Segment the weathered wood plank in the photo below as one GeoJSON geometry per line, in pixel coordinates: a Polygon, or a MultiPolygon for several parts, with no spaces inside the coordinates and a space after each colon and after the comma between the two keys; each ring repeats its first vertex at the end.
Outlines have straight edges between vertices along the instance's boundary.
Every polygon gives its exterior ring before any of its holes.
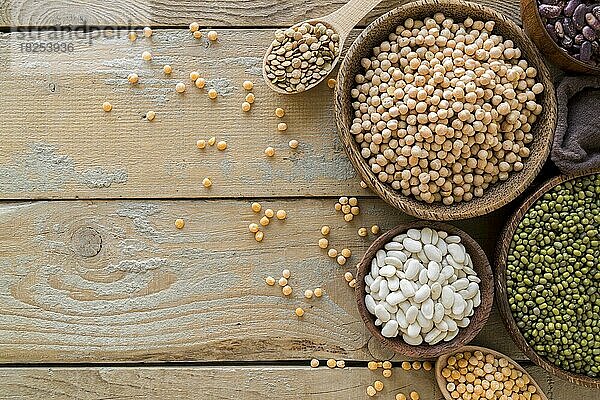
{"type": "MultiPolygon", "coordinates": [[[[364,399],[366,387],[378,379],[384,381],[384,390],[378,394],[377,398],[392,399],[399,392],[407,394],[414,390],[418,391],[422,399],[443,400],[435,381],[434,374],[423,370],[407,372],[395,367],[391,378],[381,378],[381,371],[373,372],[364,367],[348,367],[344,369],[297,367],[249,367],[155,367],[141,368],[137,367],[75,368],[0,368],[0,399],[32,399],[49,398],[55,400],[70,400],[75,398],[80,400],[121,399],[175,399],[179,400],[196,399],[202,393],[202,399],[238,399],[253,400],[289,398],[298,399],[364,399]]],[[[583,399],[595,399],[599,396],[597,390],[579,387],[565,381],[556,381],[538,367],[528,366],[528,370],[540,385],[550,400],[583,399]]]]}
{"type": "MultiPolygon", "coordinates": [[[[265,240],[258,244],[247,230],[248,224],[260,218],[249,209],[250,201],[62,201],[2,204],[0,212],[0,362],[71,362],[261,360],[297,359],[338,357],[357,361],[393,356],[371,339],[358,315],[352,291],[343,279],[343,274],[354,267],[370,241],[357,236],[357,227],[375,224],[389,228],[408,218],[377,199],[361,199],[362,214],[348,225],[334,209],[332,199],[283,199],[265,202],[262,206],[287,210],[289,217],[285,222],[274,220],[265,230],[265,240]],[[345,267],[337,266],[317,245],[322,223],[332,226],[331,245],[339,250],[347,246],[355,253],[345,267]],[[266,275],[278,276],[285,267],[292,271],[293,297],[285,298],[278,287],[269,287],[263,282],[266,275]],[[302,292],[322,286],[327,294],[321,299],[304,300],[302,292]],[[297,306],[305,307],[306,315],[300,320],[292,315],[297,306]],[[184,218],[187,226],[178,232],[173,225],[176,218],[184,218]]],[[[500,212],[483,218],[457,223],[491,252],[503,217],[500,212]]],[[[476,342],[521,358],[495,313],[476,342]]]]}
{"type": "MultiPolygon", "coordinates": [[[[332,91],[325,84],[309,94],[285,96],[272,93],[262,81],[260,74],[261,57],[272,34],[271,30],[227,30],[221,32],[219,42],[209,46],[194,39],[184,30],[165,30],[157,32],[150,41],[142,38],[132,45],[124,36],[73,39],[75,52],[45,54],[21,53],[21,46],[30,40],[17,34],[0,34],[0,121],[0,135],[3,151],[0,155],[0,197],[5,199],[60,198],[279,196],[328,195],[342,193],[369,194],[358,185],[359,181],[338,140],[333,118],[332,91]],[[216,87],[221,95],[216,101],[210,101],[205,91],[192,86],[188,76],[191,70],[199,70],[208,80],[207,88],[216,87]],[[252,112],[244,113],[240,108],[246,94],[241,85],[245,79],[254,79],[256,100],[252,112]],[[223,153],[212,147],[202,151],[196,148],[196,140],[212,136],[228,141],[228,149],[223,153]],[[274,111],[277,106],[285,107],[287,114],[283,119],[290,128],[284,133],[278,133],[274,111]],[[131,72],[139,73],[140,83],[132,88],[125,77],[131,72]],[[174,87],[178,81],[185,81],[189,87],[184,95],[176,93],[174,87]],[[149,63],[142,61],[141,52],[152,49],[155,58],[149,63]],[[203,188],[200,181],[209,175],[215,183],[210,190],[203,188]],[[143,118],[148,109],[157,112],[156,121],[148,122],[143,118]],[[276,148],[276,156],[270,159],[263,154],[267,145],[276,148]],[[168,63],[175,69],[171,77],[163,75],[162,66],[168,63]],[[300,147],[294,151],[286,145],[292,137],[300,141],[300,147]],[[101,104],[109,100],[115,108],[109,113],[102,112],[101,104]]],[[[39,34],[49,40],[51,34],[46,32],[39,34]]]]}
{"type": "MultiPolygon", "coordinates": [[[[216,27],[223,26],[287,26],[300,21],[325,15],[335,10],[346,2],[340,0],[303,2],[298,0],[284,1],[248,0],[235,0],[200,2],[173,0],[138,0],[128,1],[120,0],[112,1],[109,8],[90,0],[80,0],[76,2],[64,0],[55,0],[51,2],[41,2],[33,0],[0,0],[0,26],[44,26],[69,25],[116,26],[154,25],[159,26],[186,26],[193,20],[197,20],[203,25],[216,27]]],[[[515,20],[519,19],[519,2],[515,0],[503,2],[491,0],[478,0],[477,2],[492,6],[515,20]]],[[[396,1],[386,0],[362,21],[360,25],[365,25],[387,10],[406,3],[406,0],[396,1]]]]}

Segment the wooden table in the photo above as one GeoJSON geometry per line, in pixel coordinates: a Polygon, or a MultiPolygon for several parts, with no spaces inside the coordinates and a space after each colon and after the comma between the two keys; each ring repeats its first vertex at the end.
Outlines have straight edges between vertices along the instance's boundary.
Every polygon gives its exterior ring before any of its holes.
{"type": "MultiPolygon", "coordinates": [[[[116,0],[111,2],[0,0],[0,142],[0,398],[103,399],[155,398],[160,399],[259,399],[284,397],[302,399],[363,399],[366,386],[381,378],[386,388],[377,397],[391,399],[396,392],[417,390],[424,399],[441,399],[432,372],[395,370],[391,379],[366,369],[367,360],[404,359],[389,352],[371,338],[359,318],[351,290],[344,280],[370,242],[356,236],[357,227],[378,224],[385,229],[408,219],[362,188],[338,141],[333,120],[332,92],[325,84],[304,95],[286,97],[270,93],[260,78],[261,56],[275,28],[328,13],[344,1],[180,1],[116,0]],[[289,219],[270,223],[263,243],[257,243],[247,231],[248,224],[259,219],[250,209],[251,201],[260,201],[264,208],[287,209],[289,219]],[[355,253],[344,268],[334,263],[316,246],[323,223],[332,226],[331,242],[336,248],[349,247],[355,253]],[[174,92],[175,82],[186,81],[191,70],[199,70],[221,94],[215,102],[191,84],[182,96],[174,92]],[[359,195],[362,214],[348,225],[333,208],[335,198],[341,195],[359,195]],[[285,267],[291,269],[294,293],[289,299],[263,282],[266,275],[278,276],[285,267]],[[186,27],[194,19],[219,31],[218,43],[194,40],[186,27]],[[239,110],[245,94],[240,84],[246,79],[254,80],[256,103],[249,114],[239,110]],[[227,151],[197,150],[196,140],[213,136],[228,141],[227,151]],[[156,26],[154,36],[130,43],[126,36],[131,26],[156,26]],[[310,358],[346,360],[346,369],[309,368],[310,358]],[[73,46],[73,52],[32,52],[34,42],[73,46]],[[274,108],[285,108],[288,132],[278,133],[274,108]],[[71,25],[100,27],[100,31],[57,33],[55,29],[71,25]],[[326,291],[321,299],[304,300],[302,290],[319,286],[326,291]],[[132,88],[125,79],[131,71],[140,74],[140,84],[132,88]],[[262,151],[269,145],[277,149],[274,159],[267,159],[262,151]],[[153,62],[142,62],[140,53],[151,49],[153,62]],[[100,107],[105,100],[113,103],[113,111],[105,114],[100,107]],[[153,123],[142,118],[149,109],[158,113],[153,123]],[[292,137],[301,143],[295,152],[286,145],[292,137]],[[172,77],[162,74],[163,64],[174,66],[172,77]],[[293,315],[297,305],[307,310],[303,319],[293,315]],[[182,231],[173,226],[177,217],[187,221],[182,231]],[[214,183],[208,190],[200,184],[207,175],[214,183]],[[18,32],[17,27],[30,27],[34,32],[18,32]]],[[[522,362],[553,400],[598,398],[598,392],[555,380],[526,360],[513,344],[495,311],[474,343],[499,350],[522,362]]],[[[491,256],[500,229],[514,204],[485,217],[455,223],[475,237],[491,256]]],[[[485,1],[517,20],[518,1],[485,1]]],[[[396,3],[387,0],[363,21],[363,25],[396,3]]]]}

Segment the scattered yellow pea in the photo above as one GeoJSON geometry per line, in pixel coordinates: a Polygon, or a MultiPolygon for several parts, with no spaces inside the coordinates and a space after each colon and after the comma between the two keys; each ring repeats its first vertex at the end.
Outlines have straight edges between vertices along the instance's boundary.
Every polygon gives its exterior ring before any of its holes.
{"type": "Polygon", "coordinates": [[[407,361],[403,361],[405,362],[402,362],[401,366],[403,370],[407,371],[411,369],[411,363],[407,361]]]}
{"type": "Polygon", "coordinates": [[[153,33],[152,29],[149,27],[144,27],[143,29],[143,33],[145,37],[151,37],[153,33]]]}
{"type": "Polygon", "coordinates": [[[139,76],[135,73],[132,73],[128,75],[128,81],[132,84],[137,84],[139,80],[139,76]]]}
{"type": "Polygon", "coordinates": [[[304,296],[306,299],[310,299],[312,298],[314,293],[313,292],[312,290],[308,289],[304,291],[304,296]]]}
{"type": "Polygon", "coordinates": [[[145,61],[150,61],[152,58],[152,54],[148,51],[144,51],[142,54],[142,59],[145,61]]]}
{"type": "Polygon", "coordinates": [[[189,26],[189,30],[192,32],[194,32],[198,31],[200,27],[198,23],[196,22],[192,22],[189,26]]]}
{"type": "Polygon", "coordinates": [[[243,112],[247,112],[250,111],[251,107],[251,105],[250,103],[245,101],[244,103],[243,101],[241,108],[243,112]]]}
{"type": "Polygon", "coordinates": [[[155,119],[156,115],[157,114],[153,111],[148,111],[145,116],[148,121],[153,121],[155,119]]]}
{"type": "Polygon", "coordinates": [[[201,78],[196,79],[195,82],[195,86],[200,89],[204,88],[206,84],[206,80],[205,79],[200,77],[201,78]]]}
{"type": "Polygon", "coordinates": [[[209,146],[213,146],[216,142],[216,137],[211,137],[207,142],[207,143],[209,146]]]}
{"type": "Polygon", "coordinates": [[[363,227],[362,227],[358,229],[358,235],[361,237],[366,237],[368,235],[368,231],[367,228],[363,227]]]}
{"type": "Polygon", "coordinates": [[[107,102],[104,102],[102,106],[102,109],[106,112],[110,112],[112,110],[112,106],[111,103],[107,102]]]}
{"type": "Polygon", "coordinates": [[[374,234],[378,234],[380,231],[380,227],[377,225],[373,225],[371,228],[371,232],[374,234]]]}
{"type": "Polygon", "coordinates": [[[335,88],[336,84],[336,80],[332,78],[331,78],[329,79],[328,79],[327,83],[328,87],[332,89],[335,88]]]}
{"type": "Polygon", "coordinates": [[[264,233],[261,231],[255,233],[255,239],[257,242],[261,242],[264,238],[264,233]]]}
{"type": "Polygon", "coordinates": [[[423,363],[423,369],[427,371],[433,370],[432,369],[433,367],[431,363],[432,362],[426,361],[424,362],[423,363]]]}
{"type": "Polygon", "coordinates": [[[215,31],[209,31],[207,35],[208,39],[211,41],[216,41],[218,38],[218,33],[215,31]]]}
{"type": "Polygon", "coordinates": [[[324,235],[328,235],[330,232],[330,227],[325,225],[321,227],[321,234],[324,235]]]}
{"type": "Polygon", "coordinates": [[[287,130],[287,124],[283,122],[278,124],[277,129],[278,131],[283,132],[287,130]]]}
{"type": "Polygon", "coordinates": [[[368,369],[373,371],[378,369],[376,361],[369,361],[367,365],[368,369]]]}
{"type": "Polygon", "coordinates": [[[223,151],[227,148],[227,143],[224,141],[219,141],[216,146],[218,150],[223,151]]]}
{"type": "Polygon", "coordinates": [[[412,364],[412,368],[415,370],[420,370],[422,365],[421,362],[417,361],[414,361],[412,364]]]}
{"type": "Polygon", "coordinates": [[[201,139],[197,141],[196,144],[199,149],[205,149],[206,145],[206,140],[202,139],[201,139]]]}
{"type": "Polygon", "coordinates": [[[343,196],[338,199],[338,200],[340,204],[344,205],[348,204],[349,200],[349,198],[345,196],[343,196]]]}
{"type": "Polygon", "coordinates": [[[349,283],[348,281],[348,286],[352,288],[355,288],[357,283],[356,280],[357,279],[352,279],[349,283]]]}
{"type": "Polygon", "coordinates": [[[323,290],[320,288],[316,288],[315,287],[314,292],[315,297],[319,298],[322,297],[323,293],[323,290]]]}
{"type": "Polygon", "coordinates": [[[313,369],[314,368],[320,367],[319,366],[320,363],[318,359],[313,359],[310,361],[310,365],[313,369]]]}
{"type": "Polygon", "coordinates": [[[284,210],[278,210],[276,214],[277,219],[282,220],[286,219],[287,215],[286,211],[284,210]]]}
{"type": "Polygon", "coordinates": [[[263,207],[259,204],[261,203],[253,202],[251,206],[252,211],[254,211],[256,213],[260,212],[262,208],[263,207]]]}
{"type": "Polygon", "coordinates": [[[287,278],[283,277],[281,277],[278,281],[279,286],[284,287],[288,284],[287,278]]]}
{"type": "Polygon", "coordinates": [[[255,101],[255,95],[252,93],[248,93],[245,98],[246,102],[253,104],[255,101]]]}
{"type": "Polygon", "coordinates": [[[340,211],[342,207],[342,205],[338,202],[336,202],[334,206],[334,208],[336,211],[340,211]]]}
{"type": "Polygon", "coordinates": [[[304,315],[304,310],[300,307],[299,307],[295,309],[295,312],[296,316],[301,317],[304,315]]]}
{"type": "Polygon", "coordinates": [[[344,257],[348,258],[351,257],[351,253],[350,249],[345,248],[343,249],[342,249],[341,253],[344,257]]]}
{"type": "Polygon", "coordinates": [[[136,41],[137,38],[137,34],[134,32],[129,32],[128,35],[129,40],[132,42],[136,41]]]}
{"type": "Polygon", "coordinates": [[[354,215],[359,215],[360,213],[360,208],[356,206],[352,206],[354,207],[351,207],[351,214],[354,215]]]}
{"type": "Polygon", "coordinates": [[[249,224],[249,230],[251,233],[255,233],[259,231],[259,227],[258,224],[254,223],[250,223],[252,224],[249,224]]]}
{"type": "Polygon", "coordinates": [[[327,366],[330,368],[335,368],[337,364],[335,359],[328,359],[327,362],[327,366]]]}
{"type": "Polygon", "coordinates": [[[290,140],[288,144],[291,149],[295,149],[298,148],[299,144],[299,142],[297,140],[293,139],[294,140],[290,140]]]}
{"type": "Polygon", "coordinates": [[[347,222],[349,222],[353,220],[354,215],[352,214],[345,214],[344,216],[344,220],[347,222]]]}
{"type": "Polygon", "coordinates": [[[273,157],[275,153],[275,151],[273,147],[267,147],[264,152],[266,156],[271,157],[273,157]]]}
{"type": "Polygon", "coordinates": [[[344,275],[344,279],[348,282],[352,281],[354,278],[352,273],[348,271],[344,275]]]}
{"type": "Polygon", "coordinates": [[[383,360],[382,367],[387,370],[388,370],[392,368],[392,363],[388,360],[384,361],[383,360]]]}
{"type": "Polygon", "coordinates": [[[410,394],[410,396],[411,400],[418,400],[420,399],[420,395],[416,391],[412,391],[410,394]]]}
{"type": "Polygon", "coordinates": [[[168,75],[172,73],[173,69],[170,65],[166,65],[164,66],[163,67],[163,72],[168,75]]]}
{"type": "Polygon", "coordinates": [[[282,288],[282,293],[286,296],[292,295],[291,294],[293,290],[289,285],[287,285],[282,288]]]}
{"type": "Polygon", "coordinates": [[[200,32],[199,30],[194,32],[193,33],[193,37],[196,39],[200,39],[202,36],[201,30],[200,32]]]}
{"type": "Polygon", "coordinates": [[[265,279],[266,284],[270,286],[274,286],[276,281],[274,280],[276,279],[271,276],[267,276],[265,279]]]}
{"type": "Polygon", "coordinates": [[[321,238],[320,240],[319,238],[318,244],[320,248],[325,249],[328,247],[329,243],[327,239],[325,238],[321,238]]]}
{"type": "Polygon", "coordinates": [[[328,250],[328,256],[332,258],[336,258],[338,254],[337,250],[332,248],[328,250]]]}
{"type": "Polygon", "coordinates": [[[285,114],[285,110],[281,108],[276,108],[275,113],[276,116],[280,118],[282,118],[285,114]]]}
{"type": "Polygon", "coordinates": [[[180,82],[176,84],[175,89],[177,93],[181,93],[185,92],[186,88],[185,84],[181,82],[180,82]]]}
{"type": "Polygon", "coordinates": [[[375,388],[373,386],[369,385],[366,389],[366,394],[370,397],[371,397],[375,396],[377,392],[375,388]]]}
{"type": "Polygon", "coordinates": [[[175,223],[175,227],[178,229],[183,229],[183,228],[185,225],[185,221],[182,219],[176,219],[175,223]]]}
{"type": "Polygon", "coordinates": [[[264,216],[259,220],[261,221],[259,221],[262,226],[266,226],[269,225],[270,221],[266,216],[264,216]]]}
{"type": "Polygon", "coordinates": [[[197,71],[192,71],[189,76],[191,81],[194,82],[199,78],[200,78],[200,73],[197,71]]]}
{"type": "Polygon", "coordinates": [[[341,369],[345,368],[345,361],[343,360],[337,360],[336,362],[336,366],[341,369]]]}
{"type": "Polygon", "coordinates": [[[288,269],[284,269],[282,272],[282,276],[287,279],[289,279],[291,275],[291,271],[288,269]]]}
{"type": "Polygon", "coordinates": [[[383,382],[376,380],[373,385],[376,390],[378,392],[383,390],[384,386],[383,382]]]}
{"type": "Polygon", "coordinates": [[[405,396],[403,393],[398,393],[397,395],[396,393],[395,400],[407,400],[406,394],[405,396]]]}
{"type": "Polygon", "coordinates": [[[356,197],[352,197],[348,199],[348,204],[353,207],[358,205],[358,199],[356,197]]]}
{"type": "Polygon", "coordinates": [[[392,373],[392,370],[390,369],[385,369],[382,371],[382,375],[386,378],[387,378],[391,377],[392,373]]]}
{"type": "Polygon", "coordinates": [[[208,92],[208,97],[213,100],[217,98],[218,94],[216,90],[214,89],[210,89],[208,92]]]}
{"type": "Polygon", "coordinates": [[[253,85],[254,85],[252,81],[248,80],[245,80],[242,85],[244,89],[248,91],[253,89],[253,85]]]}
{"type": "Polygon", "coordinates": [[[344,255],[339,255],[336,260],[339,265],[345,265],[345,264],[347,261],[346,257],[342,256],[344,255]]]}
{"type": "Polygon", "coordinates": [[[265,212],[265,216],[269,218],[273,218],[273,217],[275,214],[275,212],[271,209],[266,209],[265,212]]]}
{"type": "Polygon", "coordinates": [[[212,180],[207,177],[203,179],[202,183],[205,188],[210,188],[212,185],[212,180]]]}

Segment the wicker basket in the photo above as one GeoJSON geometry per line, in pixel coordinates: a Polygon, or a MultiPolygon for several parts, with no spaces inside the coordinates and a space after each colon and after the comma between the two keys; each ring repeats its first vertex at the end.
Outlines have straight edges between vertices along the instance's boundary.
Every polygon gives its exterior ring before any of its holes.
{"type": "Polygon", "coordinates": [[[508,301],[506,279],[507,259],[510,246],[515,231],[526,212],[537,200],[554,187],[564,182],[578,177],[600,173],[600,169],[576,174],[559,176],[551,179],[530,195],[509,220],[502,233],[501,238],[497,245],[495,259],[496,300],[504,323],[508,331],[520,350],[524,353],[535,363],[551,374],[579,385],[596,388],[600,388],[600,378],[593,378],[586,375],[572,373],[559,368],[536,353],[521,333],[512,315],[508,301]]]}
{"type": "Polygon", "coordinates": [[[463,1],[431,0],[421,0],[397,8],[383,15],[369,25],[353,43],[341,65],[338,77],[335,98],[336,121],[340,138],[354,167],[371,189],[387,202],[398,209],[416,217],[433,220],[453,220],[474,217],[489,213],[512,201],[526,189],[540,171],[549,153],[556,124],[556,98],[550,74],[540,54],[532,43],[515,23],[491,9],[480,5],[463,1]],[[353,118],[350,92],[354,84],[354,76],[362,70],[360,63],[361,58],[370,56],[373,47],[387,39],[388,34],[407,18],[421,18],[432,15],[438,11],[457,20],[462,20],[468,16],[486,21],[493,19],[496,23],[494,30],[502,35],[506,39],[511,39],[522,51],[524,58],[538,70],[538,79],[546,88],[540,98],[543,110],[532,130],[534,140],[530,145],[531,155],[524,163],[524,169],[519,172],[513,172],[506,181],[494,185],[486,189],[483,197],[447,206],[440,203],[429,204],[404,195],[378,180],[360,153],[360,147],[355,141],[349,129],[353,118]]]}
{"type": "Polygon", "coordinates": [[[410,357],[421,359],[428,359],[435,358],[443,354],[457,349],[471,341],[479,332],[487,321],[492,307],[494,295],[493,274],[486,255],[476,241],[463,231],[451,225],[443,223],[418,220],[399,225],[377,238],[368,249],[358,265],[357,282],[355,293],[359,312],[363,321],[371,333],[387,347],[400,354],[410,357]],[[461,328],[457,336],[449,342],[442,342],[435,345],[422,344],[417,346],[407,344],[401,337],[387,338],[381,334],[381,328],[375,325],[375,317],[366,309],[365,299],[366,293],[364,280],[366,275],[370,273],[371,263],[377,251],[381,249],[395,236],[405,232],[412,228],[420,229],[426,227],[433,229],[445,231],[450,234],[460,236],[463,243],[473,262],[473,267],[481,281],[480,285],[481,303],[476,309],[469,325],[465,328],[461,328]]]}

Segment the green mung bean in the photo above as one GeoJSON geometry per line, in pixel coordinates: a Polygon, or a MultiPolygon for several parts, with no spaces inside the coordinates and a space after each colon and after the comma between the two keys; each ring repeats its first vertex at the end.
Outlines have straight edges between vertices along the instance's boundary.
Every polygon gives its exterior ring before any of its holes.
{"type": "Polygon", "coordinates": [[[507,272],[507,288],[509,304],[517,325],[527,341],[537,353],[564,370],[594,377],[600,377],[600,270],[598,266],[600,258],[600,237],[597,230],[600,225],[600,173],[565,182],[553,188],[534,203],[519,223],[509,249],[507,272]]]}

